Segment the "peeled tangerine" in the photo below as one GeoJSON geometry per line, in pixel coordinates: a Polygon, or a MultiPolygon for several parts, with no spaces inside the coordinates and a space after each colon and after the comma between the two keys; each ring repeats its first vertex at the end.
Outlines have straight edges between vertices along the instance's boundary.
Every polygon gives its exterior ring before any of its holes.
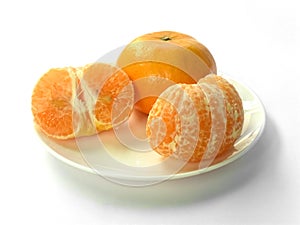
{"type": "Polygon", "coordinates": [[[166,157],[171,156],[177,159],[185,160],[191,162],[200,162],[202,167],[209,166],[215,159],[233,148],[234,143],[241,134],[244,119],[244,115],[242,103],[240,96],[233,86],[225,79],[217,75],[211,74],[199,80],[197,84],[176,84],[166,89],[159,97],[153,106],[149,114],[146,127],[146,131],[151,147],[161,155],[166,157]]]}
{"type": "Polygon", "coordinates": [[[47,135],[59,139],[65,139],[83,136],[91,135],[101,131],[110,129],[112,126],[120,124],[128,118],[133,107],[133,88],[132,83],[126,73],[116,67],[102,63],[94,63],[78,68],[68,67],[51,69],[40,78],[33,91],[32,98],[32,111],[35,123],[40,130],[47,135]]]}

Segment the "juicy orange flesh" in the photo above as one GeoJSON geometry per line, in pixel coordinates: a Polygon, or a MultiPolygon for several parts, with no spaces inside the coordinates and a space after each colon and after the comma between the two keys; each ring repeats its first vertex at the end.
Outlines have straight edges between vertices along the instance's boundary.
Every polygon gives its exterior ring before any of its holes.
{"type": "Polygon", "coordinates": [[[183,98],[176,102],[174,101],[170,94],[170,99],[166,99],[158,98],[149,114],[146,128],[146,132],[150,140],[150,144],[155,151],[166,157],[171,156],[192,162],[200,160],[205,150],[207,144],[209,140],[210,132],[209,133],[210,127],[211,119],[207,102],[203,93],[196,84],[192,85],[182,84],[180,86],[191,99],[193,104],[185,102],[183,98]],[[198,135],[196,146],[186,146],[179,151],[175,150],[179,147],[179,142],[176,140],[184,139],[188,139],[190,135],[182,136],[182,126],[187,127],[184,129],[194,129],[194,126],[199,126],[199,137],[198,135]],[[155,134],[159,128],[151,125],[151,121],[160,118],[161,118],[166,127],[166,132],[164,137],[158,145],[154,146],[155,141],[151,139],[155,134]],[[197,119],[196,124],[190,122],[188,118],[183,118],[179,113],[177,109],[182,104],[188,109],[195,107],[197,111],[197,119]]]}
{"type": "Polygon", "coordinates": [[[210,139],[208,143],[204,154],[199,165],[199,168],[204,168],[210,165],[214,160],[217,156],[222,153],[219,151],[224,139],[226,129],[226,125],[227,121],[225,109],[225,103],[223,93],[216,84],[209,85],[205,83],[198,83],[199,87],[205,94],[209,106],[211,118],[210,139]]]}
{"type": "MultiPolygon", "coordinates": [[[[210,108],[218,106],[213,102],[209,102],[200,85],[196,84],[181,84],[179,85],[192,100],[197,111],[199,123],[191,123],[190,119],[184,120],[180,120],[185,115],[180,115],[177,110],[179,105],[184,105],[184,107],[190,108],[190,103],[182,101],[174,101],[174,98],[168,89],[162,93],[163,98],[159,97],[153,106],[149,114],[146,128],[146,132],[152,148],[160,154],[167,157],[170,156],[192,162],[200,162],[207,150],[208,144],[211,138],[218,138],[216,146],[219,146],[219,149],[215,149],[216,154],[212,154],[211,159],[205,157],[205,160],[209,160],[213,163],[218,161],[218,158],[226,156],[232,151],[234,143],[241,133],[243,122],[243,111],[241,99],[233,86],[224,79],[215,75],[209,75],[200,81],[209,85],[213,85],[221,90],[224,95],[219,96],[224,112],[218,114],[225,116],[223,125],[218,134],[211,134],[213,125],[218,128],[218,121],[214,121],[215,124],[212,124],[212,113],[220,109],[210,108]],[[192,130],[195,126],[199,126],[199,135],[196,147],[191,147],[180,148],[180,144],[176,141],[182,139],[187,140],[192,134],[182,134],[181,126],[187,126],[192,130]],[[159,136],[155,133],[161,128],[158,126],[165,126],[165,132],[159,136]],[[159,124],[155,121],[161,121],[159,124]]],[[[215,100],[212,94],[211,101],[215,100]]],[[[218,120],[223,118],[217,117],[218,120]]]]}
{"type": "Polygon", "coordinates": [[[73,129],[72,118],[73,110],[71,101],[72,97],[72,79],[69,75],[69,71],[62,69],[52,69],[43,76],[39,81],[34,89],[32,97],[32,111],[36,122],[44,132],[52,136],[67,136],[73,134],[73,129]]]}
{"type": "Polygon", "coordinates": [[[133,104],[133,91],[132,84],[127,74],[123,71],[115,67],[111,66],[107,64],[97,63],[86,66],[81,82],[82,87],[84,81],[86,85],[85,90],[93,97],[85,100],[89,102],[89,109],[91,112],[91,117],[94,119],[95,125],[98,131],[106,130],[112,128],[114,122],[117,126],[117,124],[128,118],[133,104]]]}
{"type": "Polygon", "coordinates": [[[227,121],[226,129],[225,138],[222,145],[220,149],[220,153],[227,150],[232,147],[235,141],[241,134],[244,118],[244,114],[243,109],[242,102],[236,90],[230,83],[220,76],[207,76],[198,82],[216,83],[223,92],[224,96],[225,105],[227,121]]]}
{"type": "Polygon", "coordinates": [[[52,69],[41,77],[34,89],[32,97],[32,111],[36,125],[47,135],[59,139],[64,139],[95,134],[95,133],[112,128],[114,122],[117,125],[125,120],[129,117],[133,103],[133,89],[132,84],[127,74],[113,66],[102,63],[96,63],[85,67],[52,69]],[[91,69],[85,74],[87,68],[91,69]]]}
{"type": "Polygon", "coordinates": [[[112,117],[113,105],[118,98],[119,101],[122,100],[118,97],[123,88],[129,85],[130,81],[127,75],[123,72],[118,72],[114,74],[105,82],[105,83],[99,94],[95,107],[94,112],[96,116],[97,120],[101,120],[105,123],[111,123],[113,118],[112,117]]]}

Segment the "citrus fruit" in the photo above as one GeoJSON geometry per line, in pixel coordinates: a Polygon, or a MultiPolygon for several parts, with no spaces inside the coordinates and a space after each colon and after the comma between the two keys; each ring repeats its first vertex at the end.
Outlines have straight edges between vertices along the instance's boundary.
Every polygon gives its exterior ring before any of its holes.
{"type": "Polygon", "coordinates": [[[76,90],[79,84],[79,80],[76,75],[76,68],[67,67],[65,68],[55,68],[51,69],[42,76],[34,88],[32,96],[32,111],[36,125],[47,135],[55,138],[64,139],[75,137],[77,131],[73,128],[73,120],[81,120],[80,118],[81,114],[79,108],[84,106],[79,104],[76,108],[74,106],[76,94],[76,90]]]}
{"type": "Polygon", "coordinates": [[[35,123],[39,129],[47,135],[54,138],[61,139],[67,139],[82,136],[92,135],[101,131],[110,129],[114,125],[116,126],[126,120],[129,116],[133,107],[133,86],[128,76],[118,68],[104,63],[97,63],[75,68],[70,67],[62,68],[55,68],[51,69],[42,76],[34,88],[32,96],[32,111],[35,123]]]}
{"type": "Polygon", "coordinates": [[[191,162],[200,162],[201,167],[209,166],[214,160],[217,157],[232,149],[234,143],[241,134],[244,116],[242,102],[238,93],[232,85],[223,78],[219,76],[211,74],[202,79],[196,84],[177,84],[169,87],[158,97],[149,114],[146,126],[146,131],[151,147],[157,152],[163,156],[167,157],[171,156],[175,158],[191,162]]]}
{"type": "Polygon", "coordinates": [[[158,96],[161,92],[171,85],[171,84],[163,80],[170,80],[174,83],[195,83],[201,78],[210,73],[216,73],[216,65],[213,57],[208,49],[194,38],[188,35],[172,31],[162,31],[143,35],[135,39],[126,46],[121,53],[117,61],[117,65],[121,67],[130,77],[134,82],[135,93],[138,98],[138,100],[135,106],[138,110],[148,114],[158,96]],[[135,80],[144,79],[144,81],[140,83],[136,83],[135,80]],[[156,91],[155,93],[151,93],[152,89],[156,91]],[[156,90],[161,90],[158,95],[156,90]]]}
{"type": "Polygon", "coordinates": [[[208,84],[211,86],[216,86],[222,91],[223,95],[223,101],[225,106],[223,110],[225,109],[226,119],[226,127],[224,139],[219,151],[222,152],[232,147],[237,138],[241,135],[244,118],[244,113],[243,108],[242,101],[238,93],[232,84],[231,84],[225,79],[220,76],[210,75],[198,81],[199,86],[204,83],[208,84]]]}
{"type": "Polygon", "coordinates": [[[133,108],[134,94],[132,83],[127,74],[119,68],[103,63],[95,63],[86,66],[83,68],[80,82],[85,104],[89,113],[89,115],[98,132],[99,131],[107,130],[127,120],[133,108]]]}

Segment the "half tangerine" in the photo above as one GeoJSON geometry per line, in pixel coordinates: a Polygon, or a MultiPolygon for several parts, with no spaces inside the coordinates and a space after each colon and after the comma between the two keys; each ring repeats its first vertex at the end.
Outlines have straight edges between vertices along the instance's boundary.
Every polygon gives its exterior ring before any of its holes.
{"type": "Polygon", "coordinates": [[[97,131],[101,131],[110,129],[114,126],[116,126],[127,120],[131,113],[133,108],[134,92],[132,83],[128,76],[123,70],[111,65],[103,63],[95,63],[84,66],[80,81],[84,100],[92,122],[96,126],[97,131]]]}
{"type": "Polygon", "coordinates": [[[55,138],[66,139],[74,137],[78,131],[74,130],[73,125],[73,120],[80,120],[80,113],[74,106],[74,99],[76,96],[76,90],[79,84],[79,80],[76,75],[76,69],[71,67],[66,67],[64,68],[55,68],[51,69],[40,78],[33,91],[32,98],[32,111],[36,125],[47,135],[55,138]]]}
{"type": "Polygon", "coordinates": [[[133,97],[134,93],[132,84],[126,73],[114,66],[102,63],[88,64],[84,67],[73,68],[71,67],[51,69],[40,78],[33,91],[32,98],[32,111],[35,123],[39,129],[47,135],[54,138],[61,139],[67,139],[82,136],[92,135],[101,131],[106,130],[118,125],[126,120],[129,116],[133,107],[133,97]]]}

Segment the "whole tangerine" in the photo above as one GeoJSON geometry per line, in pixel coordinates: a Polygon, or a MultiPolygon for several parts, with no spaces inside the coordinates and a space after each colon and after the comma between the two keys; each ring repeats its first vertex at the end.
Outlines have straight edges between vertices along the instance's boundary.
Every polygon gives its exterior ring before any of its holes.
{"type": "Polygon", "coordinates": [[[162,31],[145,34],[131,41],[122,51],[117,61],[117,65],[121,67],[129,76],[133,81],[137,100],[135,107],[140,111],[148,114],[159,94],[172,84],[177,83],[197,83],[198,80],[208,74],[217,72],[215,60],[207,47],[206,47],[194,38],[185,34],[173,31],[162,31]]]}

